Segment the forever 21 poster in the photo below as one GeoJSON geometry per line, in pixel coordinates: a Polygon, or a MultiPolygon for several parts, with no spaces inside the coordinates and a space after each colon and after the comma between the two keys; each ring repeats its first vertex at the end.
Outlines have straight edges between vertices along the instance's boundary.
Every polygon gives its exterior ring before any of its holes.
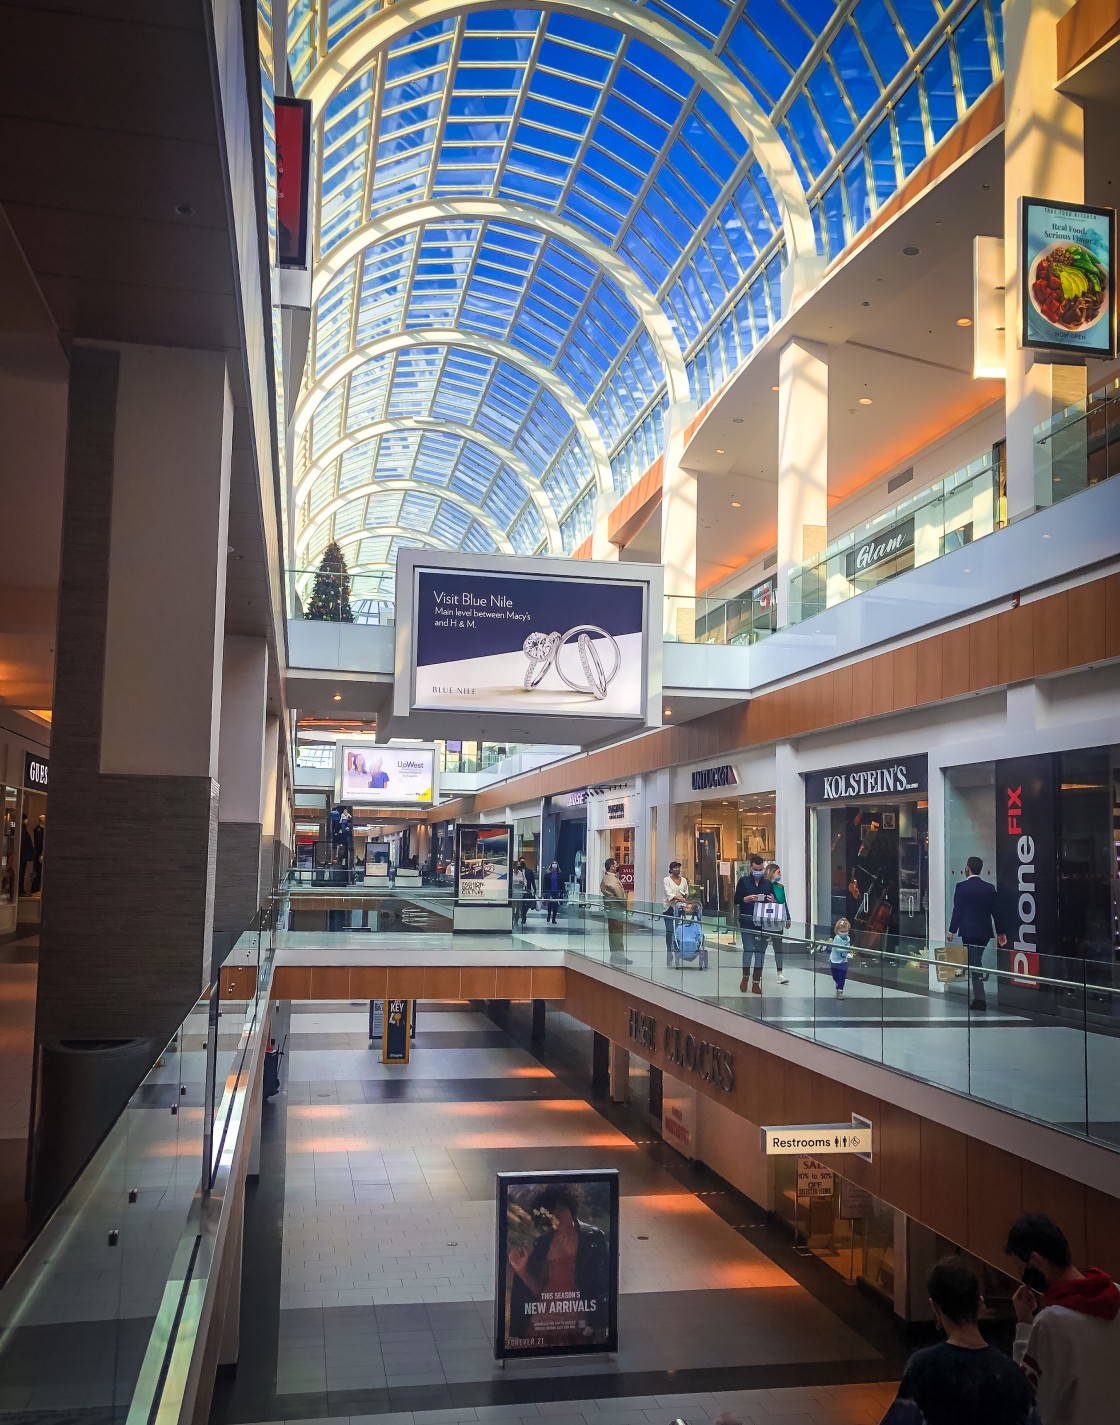
{"type": "Polygon", "coordinates": [[[497,1235],[495,1310],[495,1357],[512,1356],[544,1356],[612,1352],[617,1349],[617,1315],[619,1243],[619,1175],[617,1170],[506,1172],[497,1175],[497,1235]]]}

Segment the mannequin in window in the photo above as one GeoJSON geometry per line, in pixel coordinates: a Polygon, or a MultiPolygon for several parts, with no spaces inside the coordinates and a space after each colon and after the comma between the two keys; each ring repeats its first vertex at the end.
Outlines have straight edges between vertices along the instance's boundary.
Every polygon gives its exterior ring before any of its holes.
{"type": "Polygon", "coordinates": [[[45,815],[40,814],[33,835],[34,858],[31,891],[33,895],[40,891],[42,883],[44,847],[45,843],[45,815]]]}

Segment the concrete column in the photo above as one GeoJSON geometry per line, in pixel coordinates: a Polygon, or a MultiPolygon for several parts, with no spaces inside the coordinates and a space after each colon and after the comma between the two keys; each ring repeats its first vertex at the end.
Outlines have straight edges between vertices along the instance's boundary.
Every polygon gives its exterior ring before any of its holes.
{"type": "Polygon", "coordinates": [[[71,364],[51,760],[51,893],[43,905],[36,1040],[140,1038],[166,1043],[204,987],[210,967],[218,809],[218,712],[221,690],[232,412],[224,355],[208,351],[75,344],[71,364]]]}
{"type": "Polygon", "coordinates": [[[230,635],[224,640],[219,767],[220,783],[217,874],[214,931],[215,968],[223,962],[237,936],[246,928],[259,907],[263,821],[262,804],[266,789],[265,742],[268,659],[267,645],[262,638],[230,635]]]}
{"type": "Polygon", "coordinates": [[[282,780],[280,762],[280,722],[278,717],[266,716],[262,760],[262,783],[260,809],[262,829],[259,891],[261,899],[271,892],[276,884],[277,854],[280,814],[279,791],[282,780]]]}
{"type": "Polygon", "coordinates": [[[661,537],[661,560],[664,570],[664,590],[670,601],[667,607],[666,634],[677,619],[683,632],[691,642],[695,625],[696,565],[698,522],[698,500],[697,477],[681,465],[687,430],[697,413],[696,402],[682,402],[670,407],[665,420],[665,444],[662,468],[661,537]],[[680,600],[679,606],[672,601],[674,597],[680,600]]]}
{"type": "Polygon", "coordinates": [[[800,613],[800,595],[790,589],[789,577],[793,567],[822,550],[827,542],[828,352],[822,344],[804,341],[790,341],[779,354],[779,377],[777,598],[779,627],[788,623],[800,613]]]}
{"type": "Polygon", "coordinates": [[[1005,320],[1007,452],[1007,514],[1013,520],[1051,502],[1051,462],[1064,456],[1050,444],[1035,449],[1035,429],[1056,411],[1084,399],[1086,390],[1085,366],[1053,365],[1019,345],[1022,328],[1019,263],[1019,197],[1023,195],[1074,203],[1084,202],[1084,112],[1078,103],[1057,91],[1057,23],[1072,6],[1072,0],[1005,0],[1004,9],[1005,181],[1005,320]]]}

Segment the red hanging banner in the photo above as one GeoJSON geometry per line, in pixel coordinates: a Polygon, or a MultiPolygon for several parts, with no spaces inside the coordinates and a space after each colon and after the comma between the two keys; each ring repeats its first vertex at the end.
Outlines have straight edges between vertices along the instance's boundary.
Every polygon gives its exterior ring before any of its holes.
{"type": "Polygon", "coordinates": [[[306,268],[309,202],[309,180],[311,137],[311,102],[277,95],[275,102],[275,122],[277,161],[277,189],[278,263],[280,267],[306,268]]]}

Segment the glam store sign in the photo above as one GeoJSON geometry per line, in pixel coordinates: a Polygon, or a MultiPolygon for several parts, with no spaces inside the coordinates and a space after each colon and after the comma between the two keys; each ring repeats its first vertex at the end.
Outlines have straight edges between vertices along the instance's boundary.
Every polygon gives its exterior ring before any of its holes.
{"type": "Polygon", "coordinates": [[[644,582],[543,575],[418,568],[416,572],[414,706],[419,709],[642,719],[646,711],[645,687],[647,586],[644,582]]]}

